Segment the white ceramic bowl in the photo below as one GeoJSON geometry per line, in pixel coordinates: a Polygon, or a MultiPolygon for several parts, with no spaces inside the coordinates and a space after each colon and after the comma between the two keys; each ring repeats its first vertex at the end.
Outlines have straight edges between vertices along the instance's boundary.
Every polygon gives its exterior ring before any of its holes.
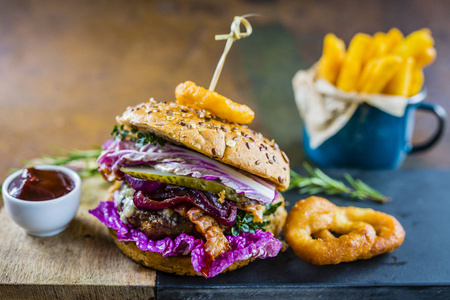
{"type": "Polygon", "coordinates": [[[28,234],[42,237],[55,235],[65,230],[70,222],[75,216],[79,206],[81,197],[81,180],[78,174],[72,170],[61,166],[42,165],[34,167],[37,169],[46,170],[54,170],[59,171],[67,175],[74,183],[74,189],[67,194],[55,199],[40,201],[29,201],[18,199],[10,195],[8,191],[9,186],[13,180],[21,174],[23,170],[17,171],[9,176],[4,182],[2,188],[3,199],[7,210],[13,221],[24,229],[28,234]]]}

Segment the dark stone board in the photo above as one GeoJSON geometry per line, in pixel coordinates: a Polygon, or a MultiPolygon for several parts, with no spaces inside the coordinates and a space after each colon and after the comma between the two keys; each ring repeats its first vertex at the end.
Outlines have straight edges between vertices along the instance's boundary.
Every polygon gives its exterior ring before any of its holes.
{"type": "MultiPolygon", "coordinates": [[[[256,261],[241,269],[208,279],[200,277],[186,277],[157,272],[156,297],[163,299],[183,298],[202,299],[219,299],[223,298],[252,299],[318,298],[323,299],[376,299],[380,298],[391,299],[450,299],[450,239],[449,235],[450,221],[450,170],[429,170],[357,171],[348,171],[351,175],[362,180],[381,192],[391,197],[392,201],[383,205],[370,201],[355,201],[345,197],[327,197],[337,205],[346,206],[368,207],[394,215],[402,224],[406,232],[406,237],[402,246],[392,253],[384,254],[371,259],[325,266],[316,266],[299,259],[290,248],[275,258],[256,261]]],[[[285,195],[289,210],[296,201],[306,197],[295,191],[288,191],[285,195]]],[[[343,179],[343,170],[330,170],[326,172],[333,177],[343,179]]]]}

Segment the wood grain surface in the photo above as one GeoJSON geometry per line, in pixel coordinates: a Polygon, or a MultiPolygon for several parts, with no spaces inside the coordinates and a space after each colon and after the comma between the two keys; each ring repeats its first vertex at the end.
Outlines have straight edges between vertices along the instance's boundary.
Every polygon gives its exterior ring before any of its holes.
{"type": "Polygon", "coordinates": [[[101,177],[97,176],[83,182],[82,201],[76,216],[65,231],[56,236],[43,238],[35,237],[29,235],[11,220],[5,208],[0,209],[0,258],[0,299],[104,299],[108,298],[135,299],[148,299],[154,297],[154,292],[156,272],[150,269],[142,267],[125,256],[115,246],[107,231],[106,227],[94,217],[88,213],[89,209],[96,207],[98,201],[105,199],[107,186],[101,177]]]}
{"type": "MultiPolygon", "coordinates": [[[[177,83],[191,80],[202,86],[208,86],[225,43],[214,39],[214,35],[228,33],[233,16],[256,12],[261,16],[252,18],[253,35],[236,43],[231,50],[216,90],[220,93],[255,110],[257,116],[251,127],[276,140],[295,166],[305,159],[301,144],[301,124],[294,101],[291,80],[297,70],[307,68],[320,58],[324,34],[333,32],[347,43],[356,32],[374,33],[396,27],[407,33],[426,26],[432,30],[438,54],[436,62],[425,70],[428,101],[440,104],[450,112],[448,79],[450,75],[450,1],[392,0],[370,1],[348,0],[304,1],[274,0],[257,1],[161,0],[146,1],[90,0],[70,1],[0,0],[0,179],[7,178],[9,168],[21,168],[24,160],[57,153],[56,149],[87,149],[106,141],[118,115],[127,107],[149,99],[172,100],[177,83]]],[[[0,199],[0,299],[27,298],[105,298],[114,295],[120,298],[150,298],[154,296],[155,273],[139,266],[122,255],[112,244],[103,226],[86,212],[101,196],[84,196],[82,205],[75,219],[65,232],[52,238],[35,238],[27,235],[10,221],[0,199]]],[[[408,157],[402,168],[450,167],[450,137],[446,134],[439,145],[428,152],[408,157]]],[[[437,124],[427,115],[418,113],[413,140],[424,141],[437,124]]]]}
{"type": "MultiPolygon", "coordinates": [[[[126,107],[154,97],[158,100],[173,100],[175,85],[186,80],[191,80],[202,86],[208,86],[225,43],[214,39],[214,34],[227,33],[233,16],[252,12],[261,15],[251,19],[254,29],[252,36],[239,42],[231,49],[216,90],[238,102],[247,104],[256,111],[256,118],[251,127],[276,140],[295,165],[304,159],[301,143],[301,126],[291,86],[291,79],[297,70],[308,67],[320,58],[323,38],[326,33],[333,32],[347,42],[357,32],[375,33],[396,26],[406,33],[424,27],[430,27],[435,38],[438,55],[436,62],[425,70],[428,101],[438,103],[450,111],[450,86],[447,82],[450,74],[450,31],[450,1],[364,1],[352,0],[320,1],[309,0],[301,1],[210,1],[206,0],[100,1],[42,1],[24,0],[12,1],[0,0],[0,158],[0,179],[8,174],[7,168],[20,168],[23,160],[56,153],[55,147],[65,149],[86,149],[102,143],[108,136],[118,114],[126,107]]],[[[450,139],[447,134],[439,145],[428,152],[410,157],[405,161],[404,167],[450,167],[450,139]]],[[[437,123],[429,115],[419,114],[415,130],[415,141],[425,140],[437,123]]]]}

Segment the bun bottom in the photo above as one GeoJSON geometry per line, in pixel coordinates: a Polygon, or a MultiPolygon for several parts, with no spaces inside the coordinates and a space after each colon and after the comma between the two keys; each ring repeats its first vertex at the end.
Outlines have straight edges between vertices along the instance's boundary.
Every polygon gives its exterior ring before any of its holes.
{"type": "MultiPolygon", "coordinates": [[[[116,232],[112,229],[108,230],[117,247],[127,256],[139,264],[152,268],[156,270],[179,275],[190,276],[203,276],[194,270],[191,263],[191,256],[172,256],[164,257],[159,253],[141,250],[136,246],[135,242],[119,241],[117,238],[116,232]]],[[[268,232],[272,232],[276,238],[280,234],[286,220],[287,213],[283,205],[279,207],[275,213],[268,218],[271,222],[266,228],[268,232]]],[[[251,258],[243,261],[236,261],[222,272],[232,271],[245,266],[256,258],[251,258]]],[[[283,201],[282,197],[280,195],[281,201],[283,201]]]]}

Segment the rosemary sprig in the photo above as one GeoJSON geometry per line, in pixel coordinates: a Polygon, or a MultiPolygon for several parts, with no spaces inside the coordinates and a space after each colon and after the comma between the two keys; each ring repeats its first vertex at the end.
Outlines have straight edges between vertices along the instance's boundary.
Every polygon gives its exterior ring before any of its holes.
{"type": "Polygon", "coordinates": [[[65,166],[72,169],[77,172],[80,176],[84,178],[91,177],[97,174],[97,169],[98,165],[96,161],[100,154],[102,150],[99,146],[89,150],[71,150],[73,151],[57,150],[62,154],[59,156],[55,156],[45,155],[39,158],[34,159],[30,161],[24,161],[25,166],[30,167],[41,164],[57,165],[61,166],[65,166]]]}
{"type": "Polygon", "coordinates": [[[298,188],[300,193],[305,194],[314,194],[323,193],[329,195],[346,194],[350,196],[351,198],[360,200],[365,199],[381,202],[385,202],[389,201],[389,198],[383,195],[358,179],[356,180],[347,173],[343,174],[345,178],[353,188],[348,187],[344,182],[333,179],[317,168],[314,169],[306,162],[302,165],[311,177],[304,177],[291,170],[291,182],[289,188],[298,188]]]}

